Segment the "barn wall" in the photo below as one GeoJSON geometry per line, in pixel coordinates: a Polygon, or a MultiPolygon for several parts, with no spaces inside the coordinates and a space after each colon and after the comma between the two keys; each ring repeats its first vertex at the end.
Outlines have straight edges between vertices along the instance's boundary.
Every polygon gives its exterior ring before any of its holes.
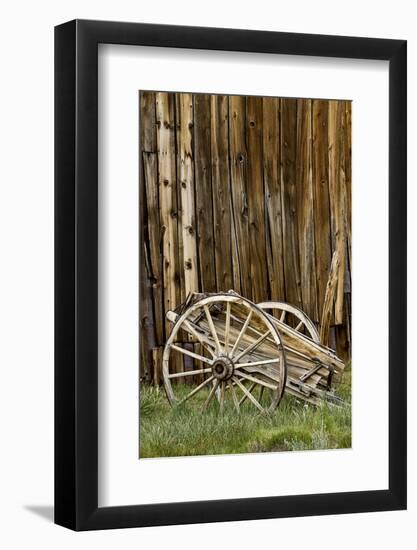
{"type": "Polygon", "coordinates": [[[334,309],[331,317],[330,344],[345,359],[350,357],[351,279],[351,102],[347,101],[254,97],[154,92],[140,92],[140,123],[141,279],[140,317],[141,375],[150,381],[158,378],[152,365],[157,363],[169,329],[164,312],[176,307],[193,291],[212,292],[234,290],[256,302],[270,299],[287,301],[302,308],[319,327],[333,252],[337,249],[340,253],[334,309]]]}

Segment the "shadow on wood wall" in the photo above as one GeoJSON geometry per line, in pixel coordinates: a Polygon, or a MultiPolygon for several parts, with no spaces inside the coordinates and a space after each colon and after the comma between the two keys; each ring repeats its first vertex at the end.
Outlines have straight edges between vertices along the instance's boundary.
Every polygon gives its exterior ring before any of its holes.
{"type": "Polygon", "coordinates": [[[140,157],[141,244],[142,248],[140,315],[141,376],[149,380],[153,379],[152,350],[162,348],[170,328],[164,313],[177,307],[191,291],[214,292],[232,289],[255,302],[272,299],[286,301],[303,309],[316,324],[320,323],[333,252],[339,250],[336,297],[331,319],[330,344],[344,360],[350,358],[351,281],[351,101],[344,101],[154,92],[140,92],[140,157]]]}

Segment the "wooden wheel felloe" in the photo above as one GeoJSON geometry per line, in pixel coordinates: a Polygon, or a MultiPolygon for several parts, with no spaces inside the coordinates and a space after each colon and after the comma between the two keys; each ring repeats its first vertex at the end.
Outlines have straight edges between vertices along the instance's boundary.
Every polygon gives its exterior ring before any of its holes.
{"type": "Polygon", "coordinates": [[[273,315],[283,323],[294,325],[295,330],[311,338],[315,342],[320,343],[320,336],[312,320],[300,309],[286,302],[274,301],[265,302],[259,303],[256,305],[269,314],[273,311],[273,315]]]}
{"type": "Polygon", "coordinates": [[[163,376],[165,389],[170,403],[173,407],[192,399],[205,411],[209,407],[219,407],[221,411],[227,406],[233,406],[238,412],[245,403],[255,407],[261,411],[272,411],[280,402],[286,383],[286,365],[284,348],[278,330],[261,308],[244,298],[232,292],[225,294],[208,295],[202,298],[196,296],[187,301],[184,313],[168,312],[167,316],[174,324],[172,331],[166,343],[163,355],[163,376]],[[188,380],[194,381],[192,386],[180,383],[188,380]]]}

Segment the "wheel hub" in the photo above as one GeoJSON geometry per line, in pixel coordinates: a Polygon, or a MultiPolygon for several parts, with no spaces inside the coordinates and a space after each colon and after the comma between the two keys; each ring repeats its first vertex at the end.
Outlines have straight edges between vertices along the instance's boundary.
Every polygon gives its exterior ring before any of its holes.
{"type": "Polygon", "coordinates": [[[217,379],[222,380],[227,380],[231,378],[234,372],[234,363],[230,358],[225,356],[226,357],[220,357],[215,360],[212,366],[212,373],[217,379]]]}

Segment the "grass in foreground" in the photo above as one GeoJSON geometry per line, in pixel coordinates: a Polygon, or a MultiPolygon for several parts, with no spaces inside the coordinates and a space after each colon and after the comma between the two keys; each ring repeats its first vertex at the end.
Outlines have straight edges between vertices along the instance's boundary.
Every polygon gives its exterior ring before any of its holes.
{"type": "MultiPolygon", "coordinates": [[[[217,406],[210,406],[207,412],[202,413],[201,408],[205,395],[198,399],[193,399],[174,409],[170,407],[163,388],[158,388],[142,385],[141,390],[140,417],[140,458],[249,453],[260,452],[347,448],[351,447],[351,373],[349,367],[345,372],[343,380],[336,392],[347,404],[342,407],[332,407],[324,402],[320,407],[306,404],[286,394],[276,410],[268,415],[261,415],[250,403],[246,402],[238,415],[231,402],[226,404],[224,413],[220,414],[217,406]]],[[[184,393],[191,391],[191,386],[183,386],[184,393]]]]}

